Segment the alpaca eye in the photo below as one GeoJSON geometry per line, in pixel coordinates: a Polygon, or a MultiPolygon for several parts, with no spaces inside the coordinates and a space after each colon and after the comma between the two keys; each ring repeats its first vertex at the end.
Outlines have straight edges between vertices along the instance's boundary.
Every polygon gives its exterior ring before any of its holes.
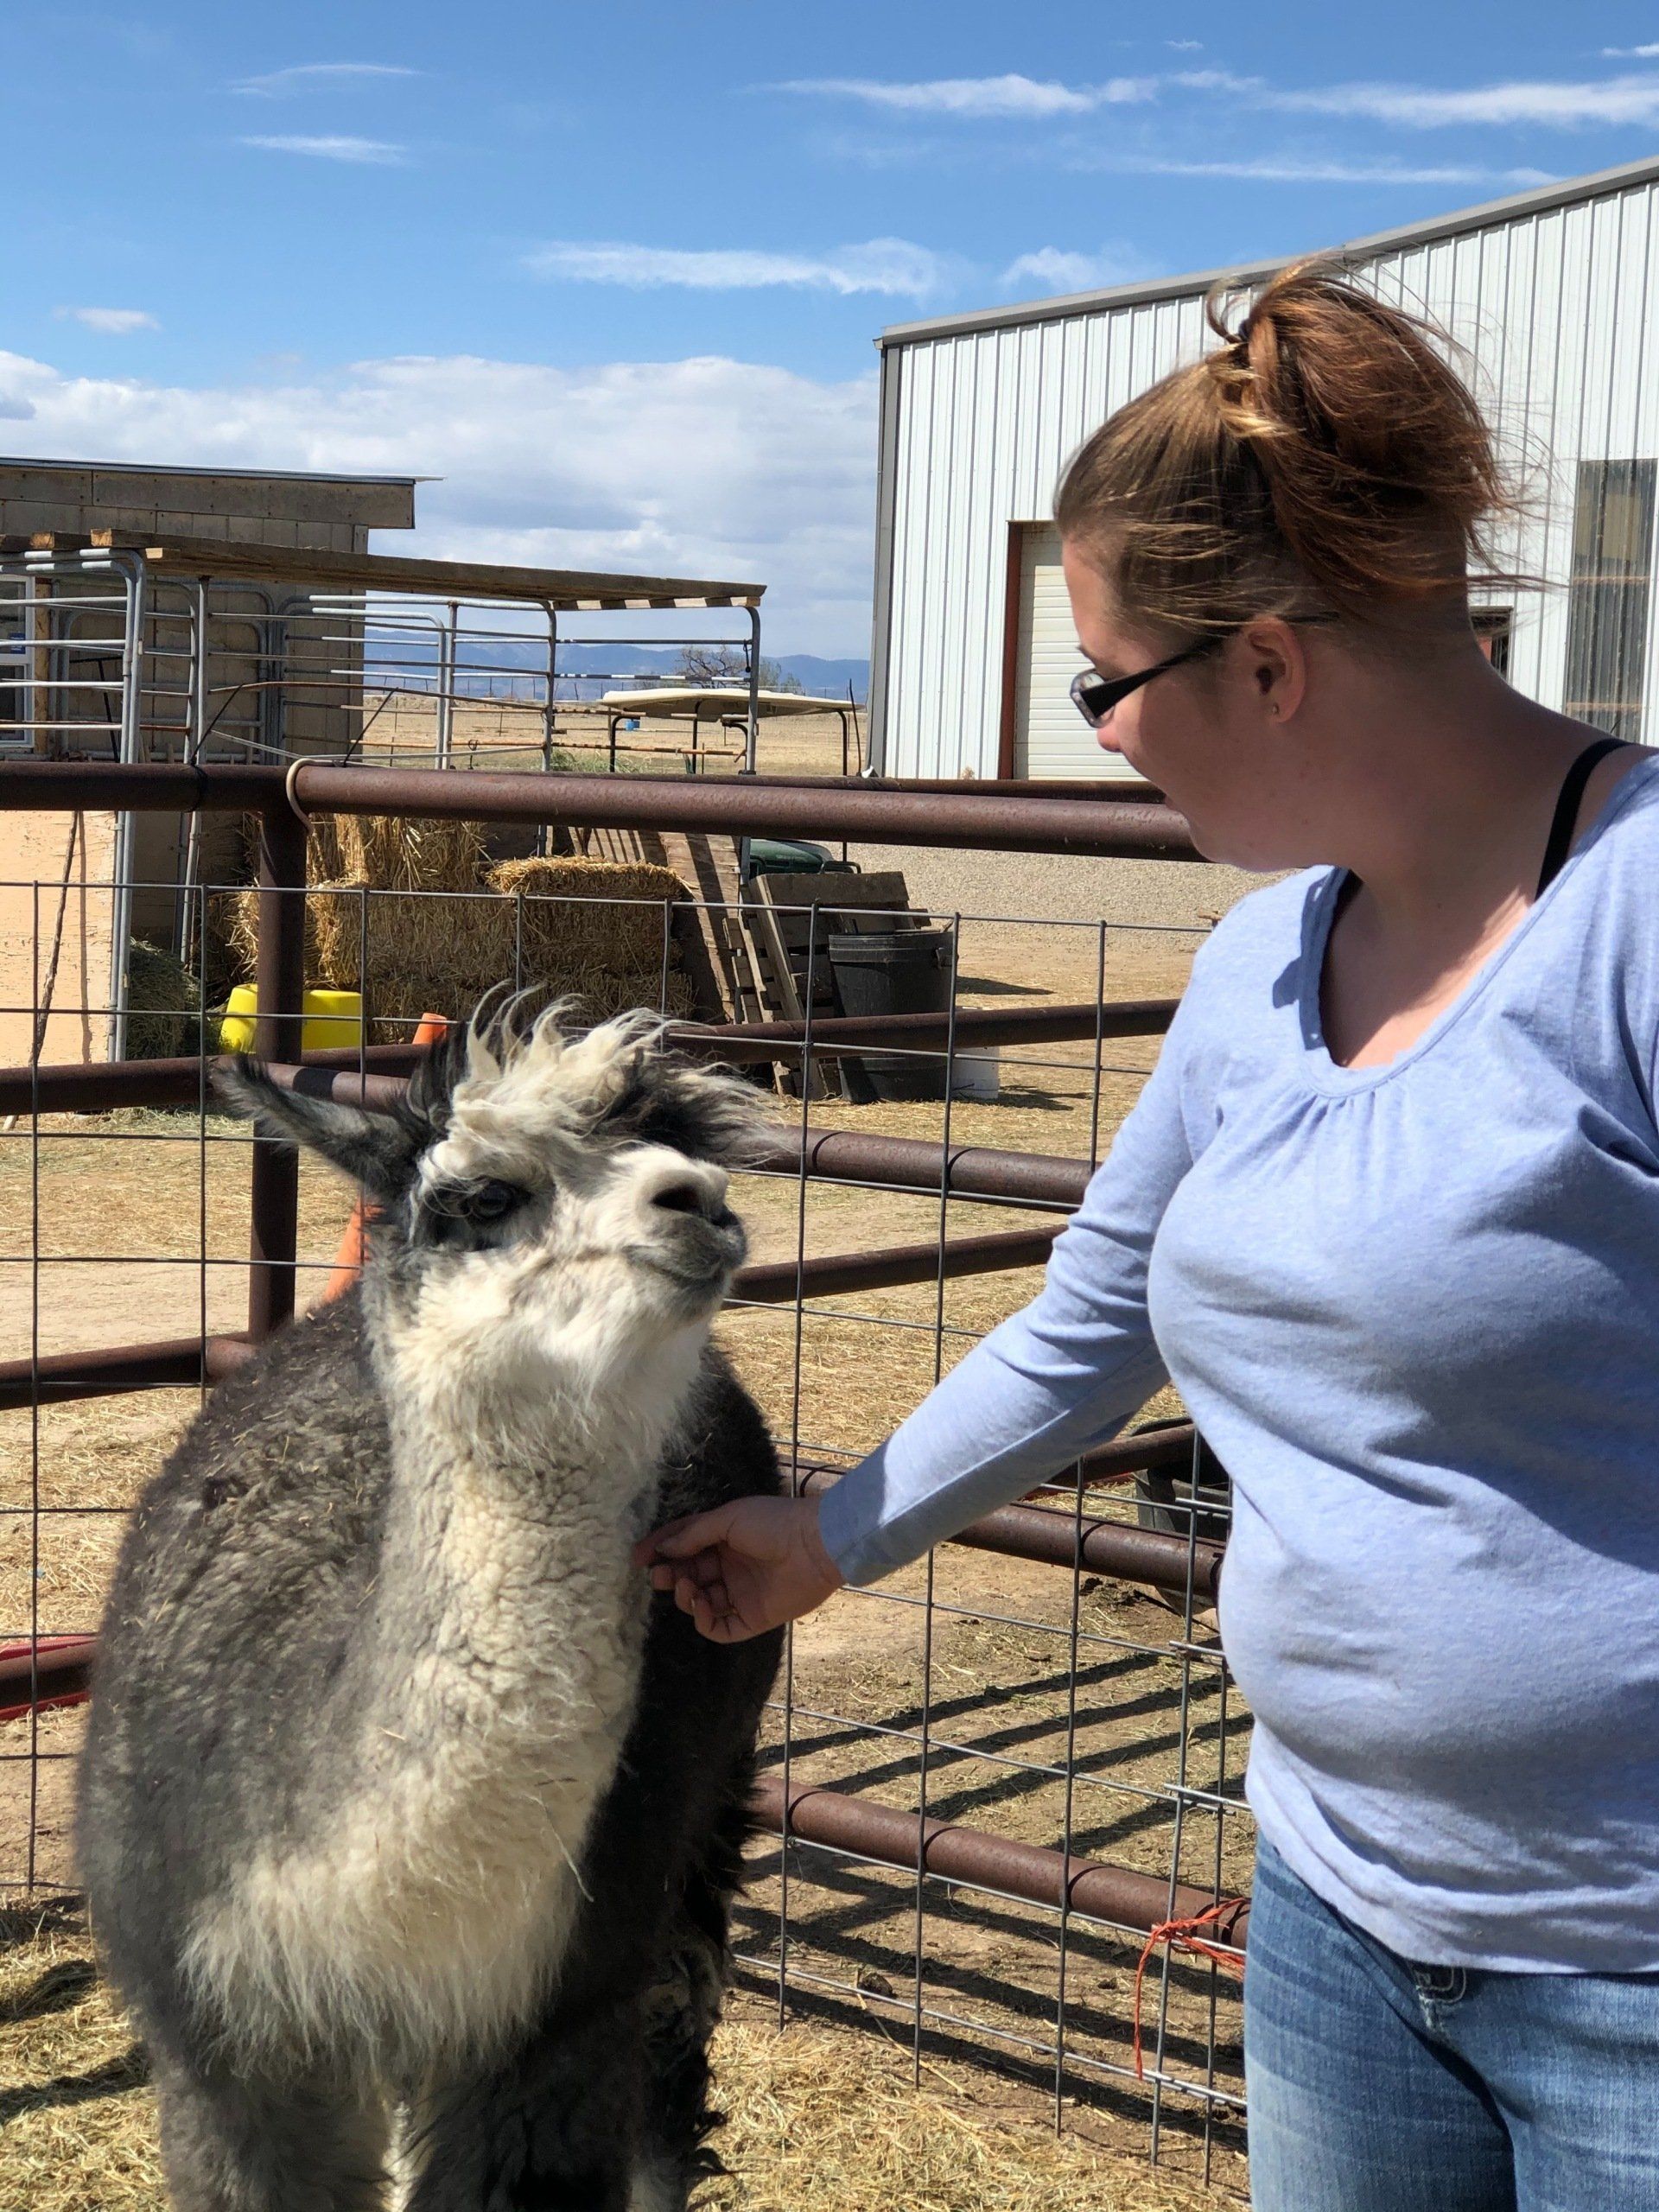
{"type": "Polygon", "coordinates": [[[467,1217],[475,1221],[490,1222],[500,1219],[524,1203],[529,1194],[521,1188],[499,1180],[491,1180],[481,1184],[467,1193],[463,1210],[467,1217]]]}

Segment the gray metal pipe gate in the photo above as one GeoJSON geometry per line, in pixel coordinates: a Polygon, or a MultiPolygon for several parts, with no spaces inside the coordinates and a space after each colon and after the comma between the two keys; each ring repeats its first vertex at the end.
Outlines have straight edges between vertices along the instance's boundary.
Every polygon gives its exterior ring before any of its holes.
{"type": "MultiPolygon", "coordinates": [[[[99,809],[251,813],[258,819],[256,1054],[292,1087],[381,1107],[400,1096],[415,1054],[403,1046],[302,1054],[308,818],[310,811],[842,837],[864,842],[1201,862],[1184,819],[1156,801],[983,787],[908,789],[771,779],[725,781],[442,770],[393,771],[300,761],[290,767],[22,762],[0,766],[0,811],[99,809]]],[[[1214,1901],[1152,1877],[934,1821],[920,1834],[915,1820],[830,1789],[789,1790],[779,1778],[760,1788],[756,1813],[774,1832],[1073,1911],[1141,1933],[1214,1901]]],[[[220,1380],[295,1312],[299,1159],[292,1148],[256,1137],[252,1147],[248,1332],[0,1362],[0,1408],[220,1380]]],[[[1087,1161],[808,1128],[775,1134],[757,1167],[828,1179],[1070,1212],[1092,1172],[1087,1161]]],[[[1176,1002],[1154,1001],[793,1023],[671,1024],[672,1042],[698,1052],[751,1060],[900,1044],[970,1046],[1161,1034],[1176,1002]]],[[[1220,1548],[1188,1536],[1097,1522],[1027,1503],[989,1515],[955,1539],[963,1545],[1134,1580],[1211,1603],[1221,1567],[1220,1548]]],[[[760,1304],[1040,1264],[1060,1224],[1047,1228],[747,1268],[734,1281],[734,1302],[760,1304]]],[[[207,1063],[187,1060],[0,1070],[0,1114],[202,1104],[208,1099],[207,1063]]],[[[88,1681],[91,1639],[0,1667],[0,1704],[79,1695],[88,1681]]],[[[1185,1424],[1106,1446],[1082,1464],[1084,1482],[1118,1481],[1147,1467],[1191,1465],[1194,1432],[1185,1424]]],[[[838,1470],[803,1465],[792,1470],[798,1489],[810,1495],[832,1484],[838,1470]]],[[[1238,1910],[1222,1941],[1242,1945],[1245,1915],[1238,1910]]]]}

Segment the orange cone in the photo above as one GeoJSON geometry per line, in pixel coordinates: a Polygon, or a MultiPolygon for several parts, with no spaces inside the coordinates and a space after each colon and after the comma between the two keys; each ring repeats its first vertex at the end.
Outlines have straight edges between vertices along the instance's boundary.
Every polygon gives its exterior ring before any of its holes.
{"type": "MultiPolygon", "coordinates": [[[[372,1210],[362,1198],[355,1203],[338,1250],[334,1265],[322,1295],[323,1302],[337,1299],[353,1287],[359,1280],[364,1262],[366,1226],[372,1210]]],[[[448,1027],[448,1017],[428,1012],[420,1018],[413,1040],[415,1047],[431,1046],[443,1038],[448,1027]]]]}

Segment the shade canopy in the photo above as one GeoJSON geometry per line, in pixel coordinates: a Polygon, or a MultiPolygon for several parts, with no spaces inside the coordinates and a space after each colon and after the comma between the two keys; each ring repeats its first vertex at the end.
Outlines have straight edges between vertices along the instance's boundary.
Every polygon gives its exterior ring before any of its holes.
{"type": "Polygon", "coordinates": [[[158,575],[285,583],[307,592],[417,595],[447,601],[531,602],[562,612],[755,607],[764,594],[764,584],[530,568],[366,553],[279,547],[207,537],[137,535],[100,530],[88,533],[42,533],[29,538],[0,538],[0,555],[15,557],[30,553],[90,557],[117,550],[140,555],[149,570],[158,575]]]}
{"type": "MultiPolygon", "coordinates": [[[[607,691],[594,704],[617,713],[707,716],[724,712],[746,713],[750,695],[746,686],[665,685],[658,687],[607,691]]],[[[828,697],[761,689],[756,695],[757,711],[763,716],[849,711],[851,704],[846,698],[828,697]]]]}

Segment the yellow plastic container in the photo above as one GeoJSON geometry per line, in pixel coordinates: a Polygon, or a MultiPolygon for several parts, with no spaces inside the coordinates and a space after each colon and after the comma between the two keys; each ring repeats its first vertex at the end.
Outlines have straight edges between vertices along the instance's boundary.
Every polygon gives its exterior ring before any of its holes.
{"type": "MultiPolygon", "coordinates": [[[[353,991],[319,988],[304,991],[302,1046],[303,1052],[358,1048],[363,1039],[362,995],[353,991]]],[[[253,1048],[257,1004],[256,989],[251,986],[238,986],[232,989],[219,1030],[219,1049],[228,1052],[251,1052],[253,1048]]]]}

